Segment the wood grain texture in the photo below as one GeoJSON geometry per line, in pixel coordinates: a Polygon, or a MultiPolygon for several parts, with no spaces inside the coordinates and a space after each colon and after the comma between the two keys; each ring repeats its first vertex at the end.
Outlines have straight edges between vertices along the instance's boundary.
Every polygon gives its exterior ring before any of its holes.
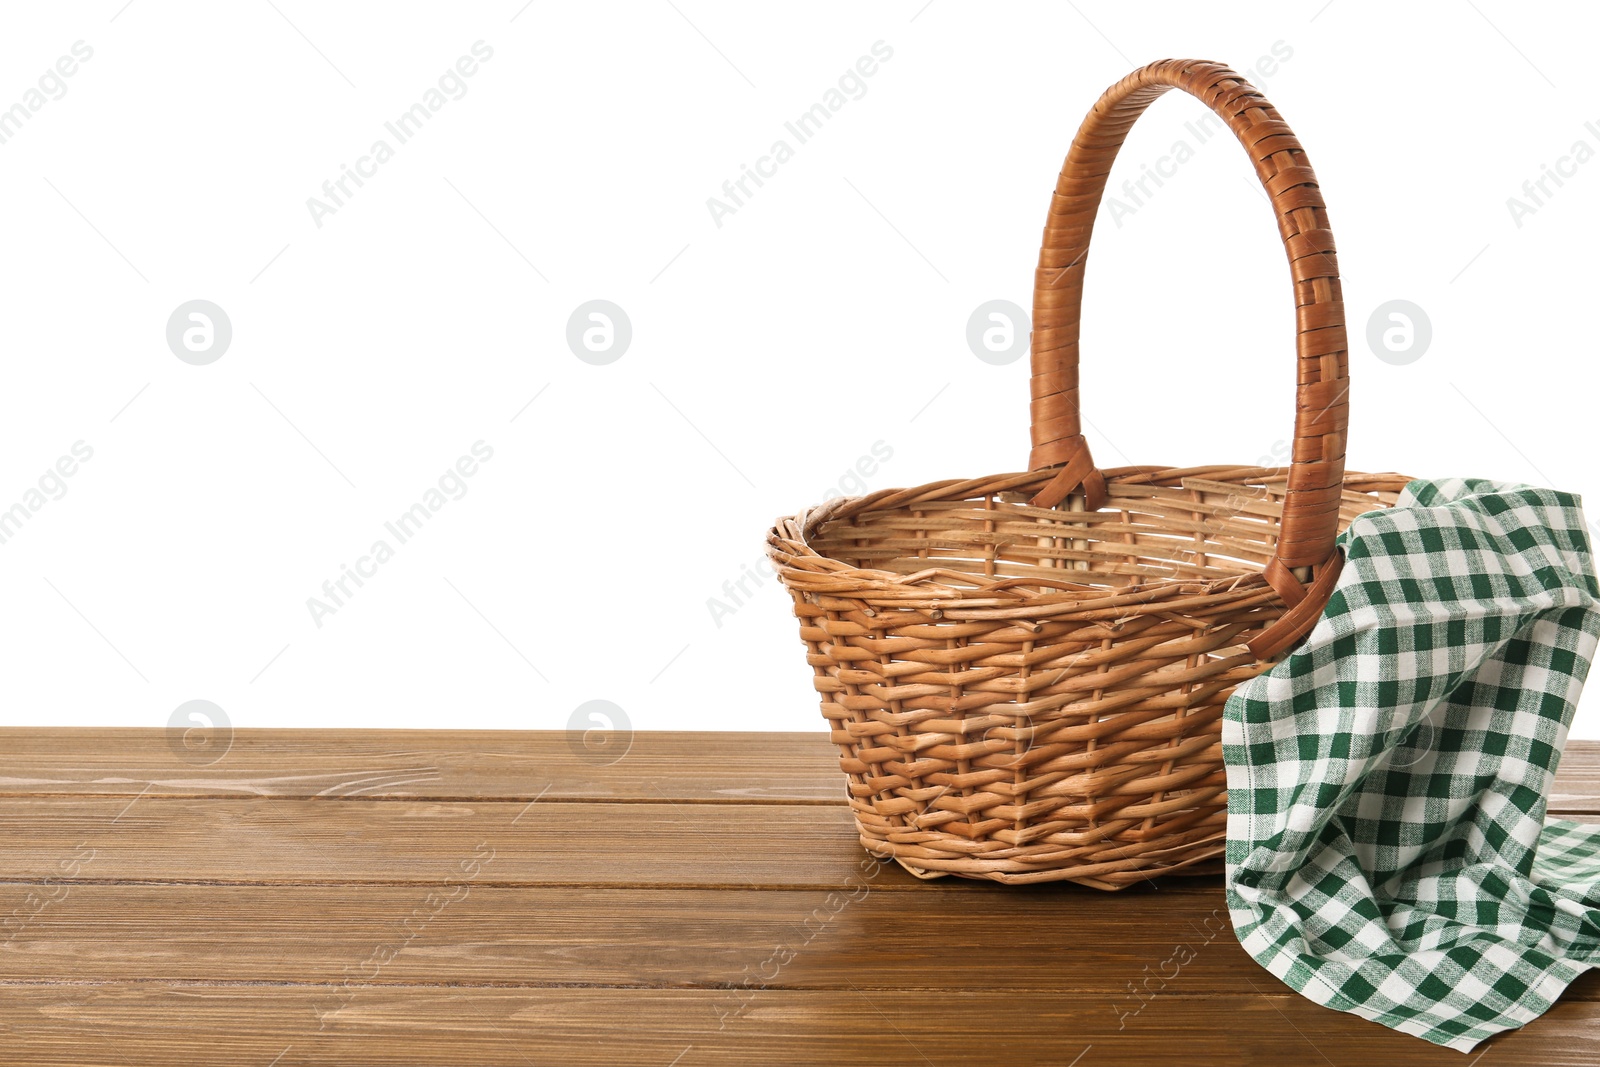
{"type": "MultiPolygon", "coordinates": [[[[624,758],[606,767],[577,755],[568,735],[560,731],[237,730],[225,755],[211,766],[187,762],[174,751],[170,736],[160,729],[0,728],[0,797],[26,795],[84,795],[251,796],[314,799],[517,799],[657,800],[699,802],[837,804],[845,794],[836,748],[824,732],[721,732],[711,747],[700,732],[682,731],[636,732],[624,758]]],[[[1572,740],[1551,798],[1551,811],[1600,812],[1600,741],[1572,740]]]]}
{"type": "Polygon", "coordinates": [[[554,802],[391,801],[382,803],[267,799],[70,797],[10,797],[0,809],[0,839],[7,842],[0,875],[21,880],[68,877],[107,880],[284,883],[440,883],[470,879],[495,885],[834,886],[843,884],[865,858],[845,806],[554,802]]]}
{"type": "Polygon", "coordinates": [[[0,839],[8,842],[0,873],[14,880],[68,879],[256,883],[438,883],[462,881],[518,885],[769,887],[837,887],[847,885],[869,859],[859,847],[847,809],[802,806],[732,805],[456,802],[331,803],[318,801],[167,798],[11,797],[0,811],[0,839]]]}
{"type": "Polygon", "coordinates": [[[1549,800],[1549,811],[1554,814],[1577,813],[1600,813],[1600,741],[1580,740],[1568,740],[1549,800]]]}
{"type": "MultiPolygon", "coordinates": [[[[1172,878],[1112,895],[1063,882],[1024,888],[953,879],[925,883],[862,852],[843,798],[819,804],[841,777],[825,735],[639,735],[624,761],[598,768],[575,755],[564,734],[243,732],[225,758],[197,773],[170,750],[161,731],[0,731],[0,1064],[569,1064],[870,1063],[1145,1064],[1182,1052],[1182,1063],[1466,1064],[1464,1057],[1304,1001],[1254,964],[1231,936],[1218,878],[1172,878]],[[402,781],[406,766],[446,767],[439,784],[402,781]]],[[[1600,1035],[1600,973],[1583,976],[1544,1019],[1488,1044],[1489,1064],[1594,1064],[1600,1035]]],[[[1584,822],[1600,822],[1600,744],[1571,743],[1551,809],[1584,822]]]]}
{"type": "Polygon", "coordinates": [[[81,794],[319,798],[534,799],[653,800],[838,804],[846,794],[836,749],[824,733],[719,732],[713,746],[700,731],[638,732],[625,739],[625,754],[609,765],[587,756],[577,738],[562,731],[238,730],[229,735],[224,753],[211,764],[187,761],[172,734],[165,730],[0,728],[0,796],[81,794]]]}
{"type": "MultiPolygon", "coordinates": [[[[917,896],[881,892],[865,882],[844,891],[472,887],[429,901],[430,886],[303,886],[288,894],[276,886],[74,885],[0,952],[0,981],[91,982],[117,980],[339,984],[354,976],[372,985],[535,986],[568,984],[580,968],[584,982],[609,986],[717,988],[754,981],[771,988],[955,991],[1008,990],[1089,994],[1161,977],[1176,946],[1188,948],[1177,992],[1248,996],[1262,987],[1264,974],[1232,937],[1220,884],[1208,879],[1184,893],[1138,887],[1110,898],[1084,887],[1001,887],[954,894],[919,882],[917,896]],[[996,924],[1028,932],[1025,939],[995,936],[996,924]],[[373,952],[391,944],[398,950],[378,967],[373,952]]],[[[1568,999],[1600,1000],[1600,972],[1591,972],[1569,990],[1568,999]]],[[[27,887],[0,885],[0,912],[14,909],[27,887]]]]}
{"type": "MultiPolygon", "coordinates": [[[[450,990],[431,987],[356,989],[345,1000],[305,988],[194,985],[104,986],[7,989],[0,1003],[0,1026],[10,1067],[172,1067],[409,1064],[430,1067],[542,1064],[665,1067],[716,1065],[1005,1065],[1009,1067],[1104,1067],[1290,1065],[1469,1067],[1472,1059],[1286,994],[1266,991],[1247,997],[1164,995],[1130,1018],[1114,1002],[1065,995],[970,992],[951,999],[859,991],[755,991],[742,1016],[728,1016],[723,993],[589,988],[522,990],[450,990]]],[[[1495,1039],[1482,1067],[1517,1063],[1553,1067],[1594,1067],[1600,1005],[1565,1001],[1510,1040],[1495,1039]]]]}

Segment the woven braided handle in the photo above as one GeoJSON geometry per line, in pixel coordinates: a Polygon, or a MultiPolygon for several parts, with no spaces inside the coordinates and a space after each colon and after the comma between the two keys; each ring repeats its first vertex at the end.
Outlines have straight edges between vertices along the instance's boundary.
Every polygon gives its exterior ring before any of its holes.
{"type": "Polygon", "coordinates": [[[1061,468],[1032,502],[1048,508],[1080,489],[1092,511],[1106,501],[1105,482],[1081,433],[1078,390],[1079,336],[1085,262],[1097,210],[1114,160],[1133,123],[1162,93],[1178,87],[1201,100],[1223,119],[1245,147],[1272,204],[1291,269],[1297,312],[1297,399],[1293,452],[1279,539],[1264,576],[1291,609],[1313,596],[1294,616],[1319,613],[1342,557],[1335,550],[1348,418],[1347,340],[1334,243],[1316,177],[1298,140],[1270,103],[1239,75],[1221,64],[1196,60],[1163,60],[1144,66],[1107,90],[1083,121],[1063,165],[1046,223],[1034,289],[1030,469],[1061,468]],[[1310,566],[1320,570],[1313,590],[1303,584],[1311,578],[1310,566]]]}

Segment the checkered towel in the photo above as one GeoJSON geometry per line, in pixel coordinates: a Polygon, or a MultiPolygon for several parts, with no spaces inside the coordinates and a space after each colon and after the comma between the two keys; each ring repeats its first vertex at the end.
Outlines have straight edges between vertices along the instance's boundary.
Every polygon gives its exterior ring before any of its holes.
{"type": "Polygon", "coordinates": [[[1545,818],[1547,795],[1600,631],[1600,598],[1579,498],[1569,493],[1480,480],[1411,481],[1395,508],[1364,514],[1339,538],[1347,559],[1329,603],[1309,636],[1273,669],[1240,686],[1226,707],[1223,737],[1228,783],[1227,898],[1236,934],[1255,960],[1309,999],[1464,1052],[1493,1034],[1540,1017],[1579,974],[1600,964],[1600,827],[1545,818]]]}

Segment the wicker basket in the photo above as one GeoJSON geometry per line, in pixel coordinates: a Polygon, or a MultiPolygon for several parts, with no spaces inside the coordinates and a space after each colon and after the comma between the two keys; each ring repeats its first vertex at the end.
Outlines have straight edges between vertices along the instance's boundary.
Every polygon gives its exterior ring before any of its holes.
{"type": "Polygon", "coordinates": [[[1032,350],[1032,470],[839,499],[778,522],[768,537],[768,554],[791,595],[864,847],[926,878],[951,874],[1016,884],[1067,879],[1108,890],[1170,872],[1215,871],[1224,848],[1226,793],[1220,738],[1224,703],[1238,683],[1258,674],[1311,628],[1328,599],[1342,561],[1333,538],[1357,514],[1393,504],[1406,478],[1344,471],[1348,382],[1345,320],[1332,236],[1316,178],[1297,139],[1266,99],[1230,68],[1198,60],[1166,60],[1143,67],[1107,91],[1083,122],[1066,159],[1048,212],[1034,291],[1032,350]],[[1291,466],[1096,467],[1080,429],[1076,371],[1084,261],[1108,172],[1131,124],[1158,96],[1176,86],[1208,104],[1243,142],[1272,203],[1291,268],[1297,313],[1297,401],[1291,466]]]}

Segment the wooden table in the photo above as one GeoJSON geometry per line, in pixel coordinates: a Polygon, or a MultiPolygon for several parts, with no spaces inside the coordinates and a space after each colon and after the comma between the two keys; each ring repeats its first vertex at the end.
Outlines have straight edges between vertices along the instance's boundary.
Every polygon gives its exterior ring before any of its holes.
{"type": "MultiPolygon", "coordinates": [[[[858,847],[826,734],[638,733],[624,759],[607,765],[559,732],[240,731],[222,758],[203,766],[159,730],[8,729],[0,743],[0,1064],[90,1065],[499,1064],[1050,1064],[1284,1064],[1364,1067],[1481,1062],[1304,1001],[1248,959],[1233,939],[1218,878],[1173,879],[1113,895],[1065,884],[1020,888],[956,879],[922,883],[858,847]]],[[[1479,1048],[1484,1067],[1600,1063],[1600,979],[1591,971],[1540,1021],[1479,1048]]],[[[1600,743],[1571,743],[1551,811],[1591,821],[1600,815],[1600,743]]]]}

